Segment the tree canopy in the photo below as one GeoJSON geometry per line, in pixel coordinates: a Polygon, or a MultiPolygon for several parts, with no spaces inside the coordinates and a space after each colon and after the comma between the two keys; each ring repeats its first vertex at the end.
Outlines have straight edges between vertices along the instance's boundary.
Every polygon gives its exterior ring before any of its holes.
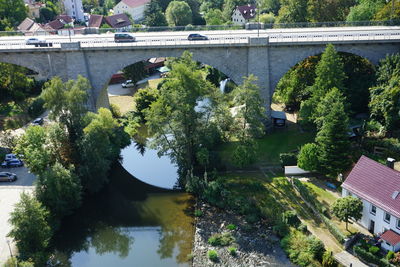
{"type": "Polygon", "coordinates": [[[192,17],[193,19],[192,11],[189,5],[184,1],[179,1],[173,0],[175,1],[170,2],[167,8],[165,13],[166,19],[169,25],[172,26],[185,26],[191,23],[192,23],[192,17]]]}
{"type": "Polygon", "coordinates": [[[342,221],[346,222],[346,230],[348,230],[348,223],[350,219],[351,219],[355,221],[360,220],[362,216],[363,204],[361,200],[355,197],[351,196],[347,196],[347,197],[340,198],[336,200],[333,204],[331,208],[332,209],[332,213],[342,221]]]}

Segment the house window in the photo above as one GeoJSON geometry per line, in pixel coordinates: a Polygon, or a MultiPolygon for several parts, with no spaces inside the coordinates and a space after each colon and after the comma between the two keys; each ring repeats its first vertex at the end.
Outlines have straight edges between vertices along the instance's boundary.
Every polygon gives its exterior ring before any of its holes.
{"type": "Polygon", "coordinates": [[[396,226],[399,230],[400,228],[400,219],[397,219],[397,223],[396,226]]]}
{"type": "Polygon", "coordinates": [[[390,214],[385,212],[384,215],[384,221],[388,223],[390,223],[390,219],[391,215],[390,214]]]}
{"type": "Polygon", "coordinates": [[[376,215],[376,206],[375,206],[371,204],[371,208],[370,213],[374,215],[376,215]]]}

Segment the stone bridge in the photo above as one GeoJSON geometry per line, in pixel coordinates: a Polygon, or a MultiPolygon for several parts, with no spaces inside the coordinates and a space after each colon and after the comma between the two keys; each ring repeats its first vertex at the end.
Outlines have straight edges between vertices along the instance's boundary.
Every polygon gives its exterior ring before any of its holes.
{"type": "Polygon", "coordinates": [[[258,77],[258,83],[269,117],[271,99],[276,85],[283,75],[293,66],[307,57],[319,54],[323,51],[328,43],[334,44],[337,50],[341,52],[351,53],[368,59],[371,63],[376,64],[388,54],[400,52],[399,46],[400,38],[397,31],[395,37],[370,38],[344,38],[332,38],[328,36],[302,39],[300,35],[288,37],[282,36],[278,37],[274,36],[260,37],[244,37],[237,40],[227,39],[223,42],[219,41],[212,41],[149,43],[122,44],[110,43],[66,42],[53,47],[42,47],[38,48],[25,46],[18,48],[12,46],[5,48],[0,47],[0,62],[10,63],[26,67],[35,71],[48,78],[59,76],[65,80],[75,78],[79,75],[83,75],[89,79],[93,88],[90,94],[90,101],[89,106],[94,110],[100,107],[109,105],[107,93],[107,85],[112,75],[123,68],[131,64],[154,57],[177,57],[187,50],[193,54],[194,60],[215,67],[237,83],[241,83],[243,77],[252,74],[258,77]]]}

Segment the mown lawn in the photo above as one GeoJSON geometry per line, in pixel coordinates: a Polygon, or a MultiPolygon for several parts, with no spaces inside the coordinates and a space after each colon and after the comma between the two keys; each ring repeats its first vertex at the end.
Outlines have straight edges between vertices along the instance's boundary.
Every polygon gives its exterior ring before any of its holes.
{"type": "MultiPolygon", "coordinates": [[[[298,149],[305,144],[313,141],[315,137],[315,133],[311,132],[301,132],[295,128],[292,129],[281,130],[270,133],[268,133],[263,137],[256,140],[258,145],[257,155],[256,157],[257,159],[256,164],[263,165],[274,165],[279,164],[279,153],[289,152],[298,149]]],[[[236,146],[236,142],[231,142],[221,146],[219,151],[222,159],[229,165],[231,165],[231,158],[234,150],[236,146]]]]}

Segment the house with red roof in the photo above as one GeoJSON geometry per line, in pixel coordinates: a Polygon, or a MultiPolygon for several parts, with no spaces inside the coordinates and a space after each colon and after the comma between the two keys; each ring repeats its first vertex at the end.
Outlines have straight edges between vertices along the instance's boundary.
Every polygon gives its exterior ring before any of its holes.
{"type": "Polygon", "coordinates": [[[144,12],[146,8],[150,1],[151,0],[122,0],[113,8],[114,14],[121,14],[126,13],[130,14],[133,19],[135,22],[140,21],[144,19],[144,12]]]}
{"type": "Polygon", "coordinates": [[[122,13],[123,14],[118,14],[106,17],[105,16],[105,21],[110,27],[111,28],[125,29],[130,29],[132,26],[132,24],[129,18],[126,14],[122,13]]]}
{"type": "Polygon", "coordinates": [[[233,12],[231,17],[232,19],[233,24],[240,25],[242,25],[248,22],[256,16],[256,7],[253,5],[247,4],[249,5],[237,6],[236,8],[233,12]]]}
{"type": "Polygon", "coordinates": [[[400,173],[392,168],[393,164],[383,165],[365,156],[361,157],[348,176],[342,186],[342,196],[353,196],[362,200],[363,204],[363,208],[362,217],[359,222],[363,226],[368,229],[371,233],[378,235],[382,241],[382,248],[396,252],[400,250],[400,173]]]}

